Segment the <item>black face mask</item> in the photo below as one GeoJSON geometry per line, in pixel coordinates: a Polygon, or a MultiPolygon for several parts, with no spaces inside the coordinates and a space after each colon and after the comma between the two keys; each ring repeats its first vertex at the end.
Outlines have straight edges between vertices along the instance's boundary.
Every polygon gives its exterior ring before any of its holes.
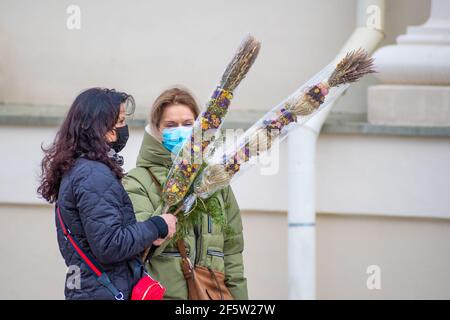
{"type": "Polygon", "coordinates": [[[115,131],[116,131],[117,139],[116,141],[111,143],[111,147],[117,152],[120,152],[125,146],[129,137],[129,134],[128,125],[124,125],[126,126],[116,128],[115,131]]]}

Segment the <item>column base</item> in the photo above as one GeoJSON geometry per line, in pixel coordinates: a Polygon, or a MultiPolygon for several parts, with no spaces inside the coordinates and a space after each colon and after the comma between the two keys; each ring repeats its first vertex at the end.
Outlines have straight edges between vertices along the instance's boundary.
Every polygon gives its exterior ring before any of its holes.
{"type": "Polygon", "coordinates": [[[450,86],[431,86],[409,85],[379,85],[369,87],[368,92],[368,122],[372,124],[383,125],[426,126],[450,126],[450,86]]]}

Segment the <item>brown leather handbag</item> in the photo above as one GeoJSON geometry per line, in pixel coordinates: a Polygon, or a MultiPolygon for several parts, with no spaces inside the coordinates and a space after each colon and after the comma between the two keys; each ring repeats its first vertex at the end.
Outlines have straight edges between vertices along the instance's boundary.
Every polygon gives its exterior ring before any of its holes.
{"type": "MultiPolygon", "coordinates": [[[[207,267],[199,265],[194,266],[188,257],[184,240],[177,240],[177,246],[182,259],[181,262],[182,271],[188,287],[188,300],[232,300],[234,299],[231,293],[225,283],[225,274],[207,267]]],[[[161,194],[162,189],[160,183],[149,169],[148,171],[158,190],[161,194]]]]}
{"type": "Polygon", "coordinates": [[[177,241],[177,246],[182,258],[182,270],[188,286],[188,296],[189,300],[232,300],[234,299],[231,293],[225,284],[225,274],[221,272],[213,270],[211,268],[199,265],[193,266],[187,254],[184,240],[177,241]]]}

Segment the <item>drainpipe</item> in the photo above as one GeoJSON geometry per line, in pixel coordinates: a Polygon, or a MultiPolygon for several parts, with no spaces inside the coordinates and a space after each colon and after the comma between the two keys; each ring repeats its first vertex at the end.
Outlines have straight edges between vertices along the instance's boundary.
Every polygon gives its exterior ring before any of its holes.
{"type": "MultiPolygon", "coordinates": [[[[305,124],[292,132],[288,138],[288,222],[289,226],[288,235],[288,269],[289,299],[316,299],[315,229],[315,159],[317,138],[324,123],[333,105],[331,102],[327,107],[305,124]]],[[[336,63],[349,51],[360,48],[365,48],[370,54],[374,51],[384,37],[385,0],[357,0],[357,27],[335,59],[336,63]]]]}

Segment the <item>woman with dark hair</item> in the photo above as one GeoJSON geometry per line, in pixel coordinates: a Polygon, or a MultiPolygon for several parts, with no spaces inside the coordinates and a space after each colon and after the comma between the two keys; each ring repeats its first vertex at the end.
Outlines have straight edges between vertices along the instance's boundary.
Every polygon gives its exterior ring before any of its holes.
{"type": "Polygon", "coordinates": [[[172,215],[162,215],[143,222],[136,222],[131,202],[121,183],[124,174],[122,169],[123,159],[118,153],[124,148],[128,138],[128,127],[126,123],[126,117],[134,112],[134,100],[129,94],[101,88],[92,88],[81,93],[74,101],[52,145],[47,149],[42,148],[45,154],[42,163],[41,183],[37,192],[49,202],[56,204],[56,217],[57,235],[60,251],[70,271],[66,276],[65,299],[129,299],[133,287],[142,275],[135,270],[142,270],[142,263],[139,258],[144,249],[167,238],[171,238],[175,230],[176,218],[172,215]],[[84,254],[96,263],[111,283],[106,283],[93,272],[90,264],[78,254],[64,230],[68,230],[84,254]]]}

